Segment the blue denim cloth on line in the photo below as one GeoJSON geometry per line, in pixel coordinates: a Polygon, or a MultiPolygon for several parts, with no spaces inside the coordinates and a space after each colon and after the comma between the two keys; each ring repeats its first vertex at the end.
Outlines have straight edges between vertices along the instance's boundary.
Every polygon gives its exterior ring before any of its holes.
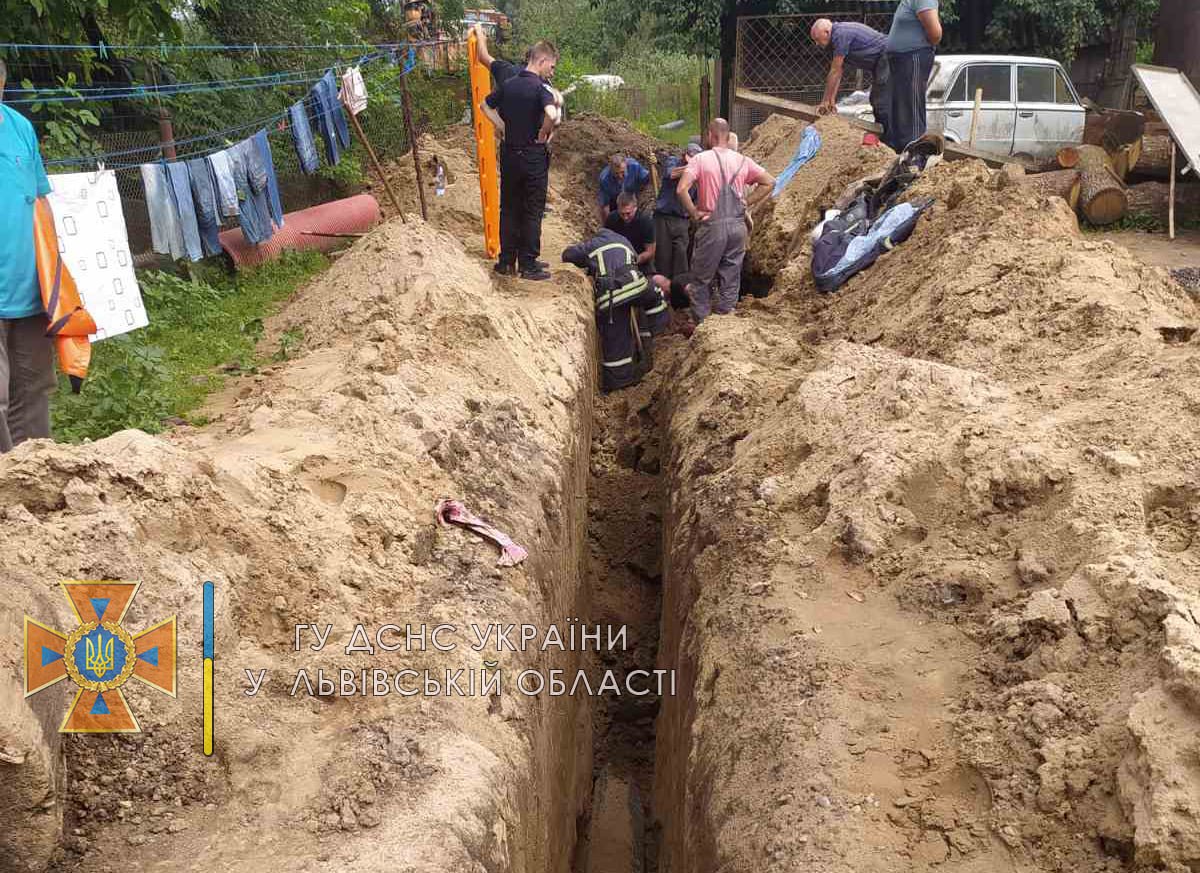
{"type": "Polygon", "coordinates": [[[284,224],[283,212],[279,188],[267,132],[265,129],[260,131],[252,138],[261,158],[267,177],[268,202],[271,218],[277,228],[282,228],[284,224]]]}
{"type": "Polygon", "coordinates": [[[228,150],[233,176],[237,187],[239,203],[239,220],[246,240],[253,244],[259,244],[273,237],[267,191],[268,179],[259,151],[252,139],[246,139],[228,150]]]}
{"type": "Polygon", "coordinates": [[[290,127],[301,170],[306,174],[311,175],[319,169],[319,158],[311,126],[308,117],[305,102],[302,100],[292,105],[289,110],[290,127]]]}
{"type": "Polygon", "coordinates": [[[186,163],[175,161],[166,165],[170,181],[174,205],[182,234],[186,253],[189,260],[197,261],[203,258],[202,245],[191,190],[190,176],[186,163]]]}
{"type": "Polygon", "coordinates": [[[218,237],[220,225],[216,185],[208,162],[204,157],[186,161],[191,184],[194,205],[204,256],[213,256],[221,253],[221,245],[218,237]]]}
{"type": "Polygon", "coordinates": [[[210,166],[216,186],[221,213],[223,217],[233,217],[239,215],[239,208],[236,184],[234,178],[228,150],[223,150],[208,156],[207,160],[210,166]]]}
{"type": "Polygon", "coordinates": [[[340,160],[341,151],[350,145],[348,126],[338,96],[337,88],[331,71],[327,71],[324,77],[317,82],[310,93],[316,100],[318,128],[325,143],[328,162],[335,166],[340,160]]]}
{"type": "Polygon", "coordinates": [[[171,187],[166,166],[160,162],[142,164],[140,168],[145,190],[145,201],[150,221],[152,249],[155,253],[170,255],[174,259],[179,259],[185,256],[185,247],[171,192],[171,187]]]}
{"type": "Polygon", "coordinates": [[[339,89],[332,70],[327,70],[321,81],[325,86],[331,105],[337,110],[332,113],[337,137],[343,150],[350,148],[351,142],[348,124],[345,115],[342,104],[339,98],[339,89]]]}

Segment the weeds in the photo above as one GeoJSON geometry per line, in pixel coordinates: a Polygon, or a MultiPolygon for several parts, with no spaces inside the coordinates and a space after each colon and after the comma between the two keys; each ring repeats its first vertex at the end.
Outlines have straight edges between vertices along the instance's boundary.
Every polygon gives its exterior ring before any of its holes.
{"type": "MultiPolygon", "coordinates": [[[[54,437],[64,442],[98,439],[125,428],[137,428],[153,433],[161,431],[168,419],[185,418],[213,391],[221,387],[228,373],[251,370],[260,362],[254,351],[263,331],[263,320],[306,279],[323,269],[328,261],[317,252],[287,253],[283,259],[241,276],[189,280],[161,272],[146,272],[138,276],[150,323],[148,328],[94,344],[90,376],[80,395],[72,395],[64,381],[54,400],[52,409],[54,437]]],[[[286,360],[295,353],[304,335],[295,327],[283,335],[275,360],[286,360]]]]}

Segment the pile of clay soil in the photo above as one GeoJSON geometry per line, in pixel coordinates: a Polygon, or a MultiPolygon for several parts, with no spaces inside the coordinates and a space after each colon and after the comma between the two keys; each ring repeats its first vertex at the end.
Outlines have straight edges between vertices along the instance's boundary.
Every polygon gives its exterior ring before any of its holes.
{"type": "MultiPolygon", "coordinates": [[[[581,113],[571,117],[557,132],[552,142],[551,167],[562,199],[552,201],[553,208],[562,210],[565,220],[577,227],[594,227],[597,223],[595,206],[599,185],[599,174],[606,167],[611,156],[617,154],[635,158],[648,169],[656,165],[656,155],[664,149],[664,143],[639,132],[623,120],[587,113],[581,113]]],[[[653,203],[656,193],[649,184],[642,193],[641,200],[643,206],[653,203]]]]}
{"type": "MultiPolygon", "coordinates": [[[[585,698],[505,695],[309,696],[296,671],[353,669],[471,671],[496,661],[509,683],[523,667],[572,670],[582,665],[580,653],[472,651],[469,624],[562,624],[581,613],[586,567],[586,495],[595,371],[590,289],[575,269],[557,269],[554,283],[496,281],[481,254],[477,180],[460,138],[422,144],[451,170],[447,197],[433,199],[432,223],[393,219],[361,239],[269,322],[267,344],[285,330],[304,337],[299,356],[231,384],[211,405],[212,425],[154,437],[131,430],[81,447],[29,442],[0,459],[0,547],[6,555],[6,603],[0,610],[0,786],[0,869],[147,869],[160,863],[186,869],[547,870],[567,866],[591,788],[590,702],[585,698]],[[142,586],[124,623],[135,632],[168,615],[178,616],[179,694],[175,700],[134,682],[123,689],[145,731],[137,735],[60,737],[69,682],[22,700],[21,615],[67,631],[73,626],[59,579],[141,580],[142,586]],[[355,625],[432,625],[456,624],[455,651],[346,652],[355,625]],[[216,756],[200,755],[201,583],[217,584],[216,756]],[[457,497],[530,550],[524,565],[501,569],[495,547],[459,529],[435,524],[434,505],[440,497],[457,497]],[[296,624],[333,625],[328,644],[321,652],[294,645],[296,624]],[[246,674],[267,670],[258,695],[248,697],[246,674]]],[[[579,232],[552,215],[545,232],[548,251],[574,241],[579,232]]]]}
{"type": "MultiPolygon", "coordinates": [[[[1066,206],[1006,185],[979,161],[937,165],[911,192],[938,201],[911,238],[829,297],[813,289],[805,242],[814,211],[886,154],[864,148],[840,120],[818,122],[825,140],[842,144],[799,172],[792,193],[756,228],[751,255],[777,268],[770,298],[743,302],[735,317],[707,319],[670,377],[662,663],[677,666],[686,695],[665,701],[658,732],[655,809],[664,824],[663,860],[672,870],[1061,870],[1193,870],[1200,866],[1200,780],[1194,739],[1200,727],[1200,562],[1197,416],[1200,412],[1200,312],[1183,288],[1116,245],[1082,239],[1066,206]]],[[[801,123],[775,118],[746,150],[776,162],[799,142],[801,123]]]]}

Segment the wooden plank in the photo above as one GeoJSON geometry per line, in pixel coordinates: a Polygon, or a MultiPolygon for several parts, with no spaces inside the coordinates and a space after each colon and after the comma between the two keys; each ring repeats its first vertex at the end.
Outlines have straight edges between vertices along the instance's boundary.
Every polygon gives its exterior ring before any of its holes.
{"type": "MultiPolygon", "coordinates": [[[[765,94],[742,88],[736,88],[734,99],[778,114],[810,121],[814,121],[821,117],[814,106],[796,101],[765,94]]],[[[979,159],[995,169],[1010,164],[1020,165],[1028,170],[1035,168],[1032,164],[1020,158],[980,151],[958,143],[945,142],[945,156],[946,160],[979,159]]],[[[842,116],[844,120],[853,127],[878,134],[882,132],[882,128],[877,124],[854,118],[842,116]]]]}

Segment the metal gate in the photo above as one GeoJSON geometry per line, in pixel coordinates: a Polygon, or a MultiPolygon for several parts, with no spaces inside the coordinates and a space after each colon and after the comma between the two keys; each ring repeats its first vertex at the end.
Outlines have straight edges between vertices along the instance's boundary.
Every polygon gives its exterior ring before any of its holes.
{"type": "MultiPolygon", "coordinates": [[[[811,25],[820,18],[864,23],[886,34],[890,28],[897,0],[870,0],[866,2],[844,3],[821,13],[745,16],[737,18],[733,81],[730,93],[732,126],[741,138],[746,137],[754,126],[764,121],[769,112],[737,100],[736,92],[738,88],[813,104],[818,103],[823,93],[831,56],[828,50],[817,46],[810,38],[811,25]]],[[[838,94],[846,94],[870,87],[870,75],[847,69],[838,94]]]]}

